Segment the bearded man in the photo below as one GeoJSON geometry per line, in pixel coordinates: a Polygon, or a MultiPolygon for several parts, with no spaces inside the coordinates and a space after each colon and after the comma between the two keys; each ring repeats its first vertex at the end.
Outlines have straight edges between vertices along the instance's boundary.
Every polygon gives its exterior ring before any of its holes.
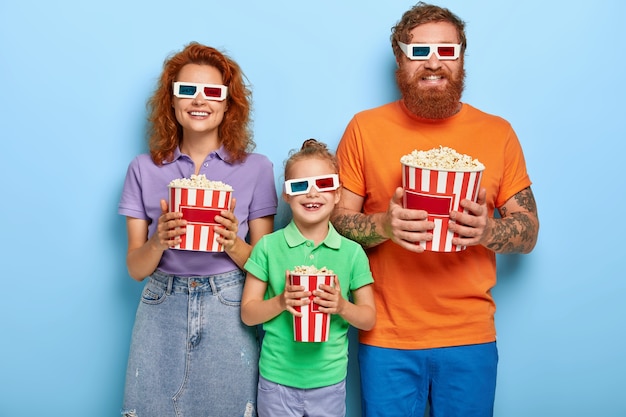
{"type": "Polygon", "coordinates": [[[464,57],[467,45],[464,22],[447,9],[420,2],[405,13],[392,31],[391,43],[397,64],[396,80],[402,96],[400,100],[356,114],[349,123],[337,149],[343,191],[332,217],[333,224],[340,233],[360,243],[366,248],[375,282],[377,322],[373,330],[359,333],[362,412],[365,417],[422,417],[428,404],[433,416],[493,416],[498,355],[494,320],[495,306],[491,291],[496,282],[496,253],[529,253],[536,244],[539,226],[536,206],[521,146],[511,124],[499,117],[485,113],[461,101],[465,78],[464,57]],[[421,243],[433,240],[434,222],[428,220],[428,211],[404,208],[400,157],[416,150],[425,150],[448,147],[478,160],[485,165],[476,201],[461,199],[461,209],[449,211],[449,231],[455,235],[451,243],[467,249],[451,253],[426,250],[421,243]]]}

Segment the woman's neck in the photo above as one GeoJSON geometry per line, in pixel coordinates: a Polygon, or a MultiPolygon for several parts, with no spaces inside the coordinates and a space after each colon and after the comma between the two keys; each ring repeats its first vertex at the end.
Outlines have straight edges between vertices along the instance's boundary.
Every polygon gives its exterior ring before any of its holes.
{"type": "Polygon", "coordinates": [[[198,174],[202,164],[210,153],[215,151],[221,147],[221,143],[216,135],[208,135],[184,135],[180,148],[181,152],[189,156],[195,164],[195,174],[198,174]]]}

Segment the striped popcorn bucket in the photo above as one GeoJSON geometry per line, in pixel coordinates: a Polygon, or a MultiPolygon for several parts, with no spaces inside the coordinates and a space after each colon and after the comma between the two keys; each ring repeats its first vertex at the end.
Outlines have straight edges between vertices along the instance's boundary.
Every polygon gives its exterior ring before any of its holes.
{"type": "Polygon", "coordinates": [[[428,220],[435,223],[432,241],[419,243],[426,251],[443,252],[457,252],[465,249],[465,246],[452,244],[452,239],[457,235],[448,231],[449,215],[450,211],[467,211],[460,207],[460,201],[464,199],[476,201],[483,171],[454,171],[425,169],[402,164],[402,185],[405,191],[403,204],[405,208],[426,210],[428,214],[428,220]]]}
{"type": "MultiPolygon", "coordinates": [[[[302,317],[297,317],[293,316],[294,340],[300,342],[324,342],[328,340],[330,325],[330,314],[319,312],[319,305],[312,301],[314,297],[312,294],[310,297],[311,302],[307,305],[294,307],[295,310],[302,313],[302,317]]],[[[291,273],[291,285],[303,285],[307,291],[313,291],[319,288],[320,284],[333,285],[335,275],[316,275],[318,274],[309,275],[297,274],[291,273]]]]}
{"type": "Polygon", "coordinates": [[[216,223],[214,219],[223,210],[228,210],[232,196],[232,191],[193,188],[175,187],[169,186],[169,209],[173,212],[182,212],[183,219],[187,221],[186,233],[181,236],[181,243],[173,248],[175,249],[212,252],[221,252],[225,249],[217,240],[218,235],[214,229],[222,226],[216,223]]]}

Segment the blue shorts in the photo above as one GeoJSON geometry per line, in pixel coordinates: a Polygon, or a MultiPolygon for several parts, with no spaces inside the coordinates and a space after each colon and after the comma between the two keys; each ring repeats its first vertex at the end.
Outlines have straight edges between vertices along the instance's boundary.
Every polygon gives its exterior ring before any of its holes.
{"type": "Polygon", "coordinates": [[[419,350],[404,350],[383,348],[360,344],[359,351],[360,374],[361,378],[362,415],[366,417],[423,417],[428,402],[430,409],[430,415],[438,417],[492,417],[495,394],[498,356],[496,342],[484,344],[419,350]]]}
{"type": "Polygon", "coordinates": [[[346,383],[345,379],[337,384],[313,389],[302,389],[285,386],[267,380],[260,375],[258,385],[257,409],[259,417],[345,417],[346,411],[346,383]]]}

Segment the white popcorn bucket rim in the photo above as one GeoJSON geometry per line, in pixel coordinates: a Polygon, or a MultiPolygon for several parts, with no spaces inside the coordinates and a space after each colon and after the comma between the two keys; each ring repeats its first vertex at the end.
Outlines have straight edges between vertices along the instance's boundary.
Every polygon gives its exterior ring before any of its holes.
{"type": "Polygon", "coordinates": [[[449,172],[456,172],[454,173],[463,172],[469,172],[467,173],[476,172],[480,172],[484,171],[485,167],[484,166],[475,168],[457,169],[435,168],[429,167],[410,164],[403,162],[400,163],[404,166],[406,166],[412,168],[416,168],[424,170],[434,171],[449,172]]]}
{"type": "Polygon", "coordinates": [[[182,186],[168,185],[168,188],[192,189],[197,190],[216,191],[233,192],[233,189],[217,188],[212,187],[210,188],[195,186],[182,186]]]}

